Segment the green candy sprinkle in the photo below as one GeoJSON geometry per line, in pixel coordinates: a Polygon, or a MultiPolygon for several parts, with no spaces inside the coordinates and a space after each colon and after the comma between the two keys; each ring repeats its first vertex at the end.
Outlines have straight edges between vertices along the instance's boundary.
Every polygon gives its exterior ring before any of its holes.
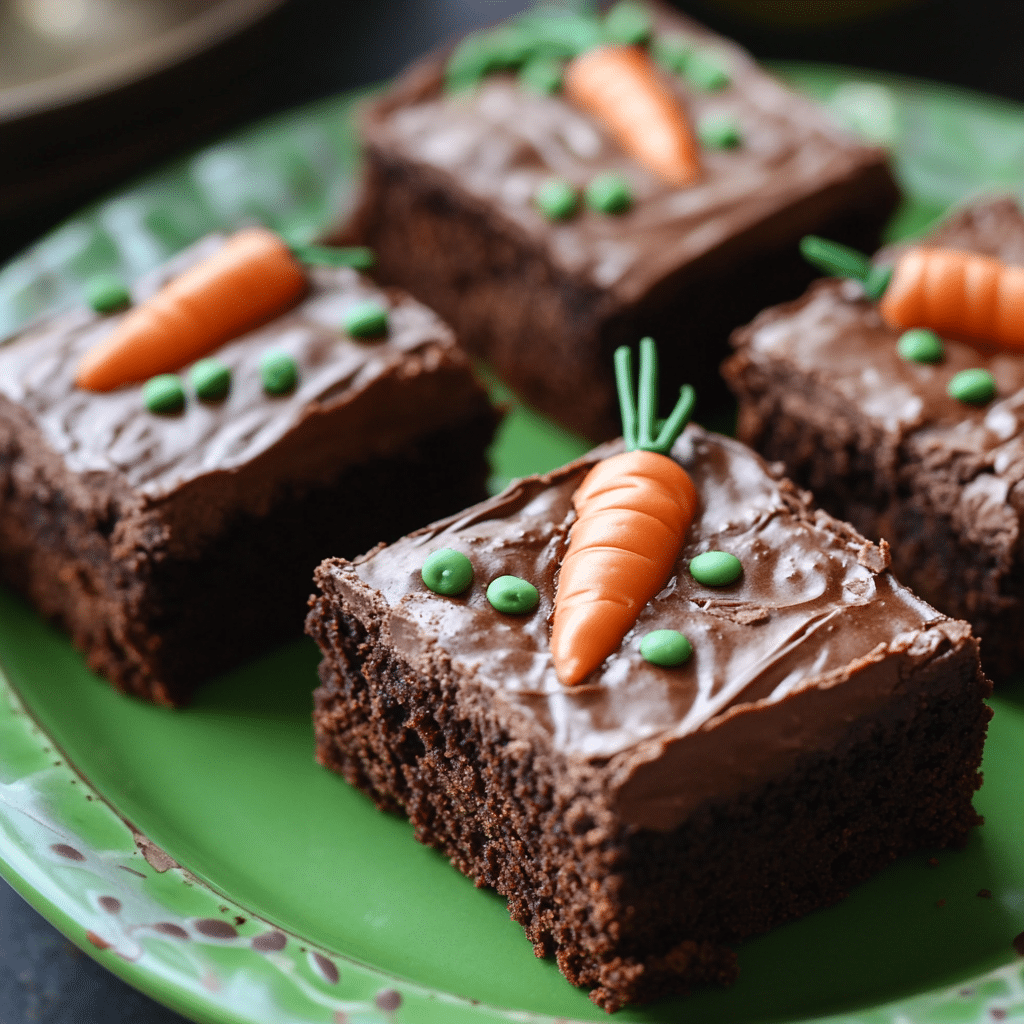
{"type": "Polygon", "coordinates": [[[682,70],[685,77],[690,84],[703,91],[716,91],[726,87],[731,83],[731,77],[726,67],[724,58],[710,50],[698,48],[688,55],[682,70]]]}
{"type": "Polygon", "coordinates": [[[947,387],[947,392],[952,398],[965,403],[979,405],[989,403],[996,396],[996,384],[993,375],[987,370],[977,368],[960,371],[952,378],[947,387]]]}
{"type": "Polygon", "coordinates": [[[228,366],[214,358],[206,358],[198,361],[194,364],[190,372],[190,382],[198,398],[209,401],[223,399],[230,389],[231,372],[228,366]]]}
{"type": "Polygon", "coordinates": [[[130,303],[130,293],[124,282],[114,274],[104,274],[93,278],[85,285],[85,297],[88,304],[96,313],[107,313],[125,307],[130,303]]]}
{"type": "Polygon", "coordinates": [[[259,370],[264,390],[271,395],[281,395],[293,391],[297,385],[298,375],[296,360],[290,355],[280,351],[271,351],[263,354],[259,361],[259,370]]]}
{"type": "Polygon", "coordinates": [[[165,414],[178,412],[185,406],[185,393],[181,382],[176,374],[167,373],[154,376],[145,382],[143,389],[143,401],[147,410],[154,413],[165,414]]]}
{"type": "Polygon", "coordinates": [[[472,564],[466,555],[451,548],[442,548],[430,554],[424,563],[421,572],[422,581],[431,591],[446,596],[455,596],[464,592],[472,584],[473,574],[472,564]]]}
{"type": "Polygon", "coordinates": [[[359,338],[382,336],[387,333],[389,324],[388,311],[378,303],[371,301],[367,301],[358,304],[347,311],[344,317],[343,324],[346,331],[351,336],[359,338]]]}
{"type": "Polygon", "coordinates": [[[640,45],[650,38],[653,28],[651,15],[645,6],[632,0],[621,0],[607,12],[604,22],[605,34],[609,42],[627,45],[640,45]]]}
{"type": "Polygon", "coordinates": [[[578,197],[575,189],[571,184],[563,179],[549,179],[540,186],[535,195],[534,202],[548,220],[561,220],[569,218],[576,212],[578,205],[578,197]]]}
{"type": "Polygon", "coordinates": [[[696,556],[689,562],[689,570],[694,579],[706,586],[717,587],[728,585],[738,579],[742,572],[742,565],[739,559],[733,554],[721,551],[713,550],[696,556]]]}
{"type": "Polygon", "coordinates": [[[522,86],[530,91],[543,95],[553,95],[561,89],[563,78],[563,64],[558,60],[551,57],[540,56],[527,62],[519,72],[519,81],[522,86]]]}
{"type": "Polygon", "coordinates": [[[940,363],[944,357],[944,346],[942,341],[933,331],[921,328],[906,331],[899,339],[897,345],[898,355],[907,362],[927,363],[940,363]]]}
{"type": "Polygon", "coordinates": [[[690,58],[696,50],[696,45],[689,37],[676,33],[658,34],[652,42],[652,53],[655,60],[668,71],[678,75],[683,75],[690,58]]]}
{"type": "Polygon", "coordinates": [[[685,662],[692,656],[692,646],[689,640],[680,632],[670,629],[659,629],[648,634],[641,640],[640,649],[642,657],[650,663],[664,667],[675,667],[685,662]]]}
{"type": "Polygon", "coordinates": [[[605,173],[594,178],[586,188],[585,197],[587,206],[598,213],[615,214],[623,212],[632,205],[633,198],[628,182],[620,175],[613,173],[605,173]]]}
{"type": "Polygon", "coordinates": [[[534,611],[539,603],[539,595],[536,587],[527,581],[513,575],[505,575],[496,578],[487,587],[486,594],[488,601],[497,611],[509,614],[526,614],[534,611]]]}
{"type": "Polygon", "coordinates": [[[741,143],[741,135],[737,122],[733,118],[726,115],[709,115],[699,122],[697,133],[701,143],[707,149],[725,149],[734,148],[741,143]]]}

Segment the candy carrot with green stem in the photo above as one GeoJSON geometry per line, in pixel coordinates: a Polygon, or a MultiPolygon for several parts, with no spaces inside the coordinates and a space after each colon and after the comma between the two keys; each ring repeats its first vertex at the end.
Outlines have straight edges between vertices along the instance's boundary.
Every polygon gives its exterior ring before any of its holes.
{"type": "Polygon", "coordinates": [[[618,648],[643,608],[668,580],[697,507],[697,494],[688,473],[667,454],[689,419],[695,399],[693,388],[684,385],[678,402],[656,435],[657,357],[654,341],[647,337],[640,342],[640,370],[637,402],[632,395],[632,355],[625,345],[615,351],[615,371],[627,451],[602,460],[588,474],[572,497],[577,518],[571,529],[568,548],[561,565],[554,604],[551,650],[558,678],[566,685],[578,684],[618,648]]]}
{"type": "Polygon", "coordinates": [[[562,86],[567,99],[599,121],[622,150],[671,185],[685,187],[701,178],[700,152],[686,107],[678,94],[667,82],[642,43],[653,28],[648,14],[628,4],[619,4],[604,16],[540,8],[488,32],[470,34],[456,49],[446,67],[446,81],[455,90],[474,85],[493,71],[544,67],[541,80],[548,82],[545,92],[562,86]],[[564,58],[568,60],[560,77],[558,68],[564,58]]]}
{"type": "Polygon", "coordinates": [[[214,254],[179,275],[148,300],[130,310],[112,334],[86,353],[77,368],[76,385],[91,391],[106,391],[165,372],[172,372],[209,353],[229,339],[264,322],[298,301],[308,288],[305,272],[283,240],[271,231],[254,227],[237,232],[214,254]]]}
{"type": "Polygon", "coordinates": [[[925,328],[950,336],[979,341],[1014,350],[1024,351],[1024,269],[977,253],[932,247],[913,247],[900,254],[892,268],[872,266],[867,257],[847,247],[809,235],[801,241],[801,251],[810,262],[827,273],[861,280],[869,298],[879,299],[879,312],[885,322],[894,329],[925,328]]]}

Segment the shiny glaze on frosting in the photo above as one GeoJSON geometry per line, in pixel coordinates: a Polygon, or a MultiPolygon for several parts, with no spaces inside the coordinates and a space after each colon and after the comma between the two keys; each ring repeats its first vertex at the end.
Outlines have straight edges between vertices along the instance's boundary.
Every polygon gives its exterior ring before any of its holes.
{"type": "MultiPolygon", "coordinates": [[[[1024,357],[1020,354],[944,336],[945,358],[937,364],[910,363],[899,356],[896,344],[902,332],[883,323],[877,304],[866,300],[856,282],[826,279],[815,283],[801,299],[766,311],[735,335],[736,348],[790,364],[840,395],[898,443],[915,432],[930,440],[940,433],[944,444],[954,451],[984,456],[1000,473],[1024,455],[1024,357]],[[968,368],[982,368],[991,371],[997,384],[996,400],[986,405],[974,406],[952,399],[945,389],[955,373],[968,368]]],[[[994,257],[1012,265],[1024,266],[1024,216],[1012,199],[1000,199],[968,206],[927,237],[928,246],[962,249],[994,257]]],[[[889,262],[900,249],[896,247],[880,252],[877,262],[889,262]]]]}
{"type": "Polygon", "coordinates": [[[441,89],[443,61],[436,58],[419,66],[369,114],[371,142],[397,152],[455,182],[489,214],[499,213],[522,235],[537,242],[564,273],[612,293],[622,302],[637,301],[668,274],[725,246],[742,252],[748,243],[745,234],[770,222],[772,215],[811,195],[818,195],[818,223],[829,201],[823,194],[830,184],[844,182],[868,166],[885,163],[883,152],[856,144],[833,125],[823,112],[761,70],[743,50],[678,14],[654,7],[657,30],[683,34],[725,56],[733,82],[719,91],[703,92],[665,72],[665,82],[678,94],[693,124],[710,115],[735,119],[743,138],[735,149],[701,151],[703,179],[691,188],[670,187],[613,143],[596,121],[558,96],[535,95],[504,74],[489,75],[474,92],[451,95],[441,89]],[[540,184],[555,175],[582,189],[598,172],[618,172],[628,181],[635,201],[630,211],[612,216],[587,211],[555,224],[542,215],[532,200],[540,184]]]}
{"type": "MultiPolygon", "coordinates": [[[[400,292],[381,290],[351,268],[309,268],[310,290],[291,311],[215,350],[215,356],[232,369],[231,390],[223,401],[199,402],[186,382],[187,404],[182,414],[158,415],[144,409],[141,385],[131,385],[100,395],[74,387],[74,369],[82,353],[114,329],[123,315],[102,316],[85,309],[43,320],[0,345],[0,398],[18,408],[14,414],[31,422],[66,471],[86,481],[105,482],[126,500],[155,505],[188,491],[201,498],[215,479],[230,475],[234,483],[215,492],[218,505],[237,499],[255,506],[268,500],[269,488],[290,479],[314,481],[359,461],[398,450],[409,438],[458,420],[470,402],[484,403],[450,331],[431,311],[400,292]],[[260,381],[259,357],[271,348],[291,354],[299,366],[297,390],[284,396],[267,396],[260,381]],[[386,339],[350,339],[341,327],[346,310],[369,299],[387,307],[391,326],[386,339]]],[[[222,246],[224,236],[209,236],[136,285],[132,295],[136,302],[155,292],[168,278],[222,246]]]]}
{"type": "Polygon", "coordinates": [[[596,457],[618,449],[610,445],[551,475],[523,479],[495,498],[352,563],[326,562],[320,571],[361,618],[377,620],[384,639],[415,667],[429,673],[449,659],[464,690],[480,690],[513,735],[533,734],[563,757],[570,773],[597,774],[625,821],[658,829],[672,829],[705,799],[730,795],[784,772],[804,749],[827,749],[858,717],[885,709],[899,692],[909,663],[922,662],[965,642],[967,625],[946,619],[894,581],[887,569],[887,553],[823,513],[811,511],[803,494],[771,474],[757,456],[737,442],[690,427],[672,451],[695,484],[701,502],[669,581],[643,611],[617,652],[580,685],[567,689],[556,679],[548,642],[556,575],[574,517],[570,498],[596,457]],[[475,584],[464,597],[446,599],[428,591],[418,575],[426,555],[443,546],[466,552],[474,564],[475,584]],[[541,604],[531,616],[501,615],[484,597],[489,580],[512,573],[537,585],[541,604]],[[680,629],[694,645],[691,660],[677,668],[660,668],[641,659],[638,646],[645,633],[662,628],[680,629]],[[712,548],[738,555],[744,571],[738,582],[718,589],[700,585],[685,570],[690,558],[712,548]]]}

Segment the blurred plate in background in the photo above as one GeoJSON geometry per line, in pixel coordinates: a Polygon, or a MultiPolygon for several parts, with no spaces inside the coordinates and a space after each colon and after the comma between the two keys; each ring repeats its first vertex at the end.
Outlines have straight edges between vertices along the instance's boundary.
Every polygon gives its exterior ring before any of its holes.
{"type": "Polygon", "coordinates": [[[255,87],[270,28],[268,18],[284,0],[0,0],[0,153],[0,223],[5,224],[1,258],[30,237],[38,217],[69,212],[95,192],[152,161],[196,142],[251,114],[259,89],[255,87]]]}

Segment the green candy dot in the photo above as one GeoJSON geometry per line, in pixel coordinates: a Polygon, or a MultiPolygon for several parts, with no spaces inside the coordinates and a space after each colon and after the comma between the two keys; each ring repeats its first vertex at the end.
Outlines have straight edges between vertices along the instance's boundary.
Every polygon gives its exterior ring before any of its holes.
{"type": "Polygon", "coordinates": [[[196,362],[190,370],[190,381],[193,389],[199,398],[207,401],[223,399],[230,389],[231,372],[228,366],[214,358],[206,358],[196,362]]]}
{"type": "Polygon", "coordinates": [[[626,45],[636,45],[644,43],[651,35],[653,27],[652,18],[646,6],[633,0],[621,0],[608,11],[604,21],[604,30],[608,41],[626,45]]]}
{"type": "Polygon", "coordinates": [[[519,81],[522,86],[530,91],[543,95],[553,95],[561,89],[563,78],[563,65],[559,60],[544,56],[540,56],[527,62],[519,72],[519,81]]]}
{"type": "Polygon", "coordinates": [[[723,149],[734,148],[741,143],[741,135],[737,122],[731,117],[724,115],[710,115],[699,122],[698,129],[698,136],[703,146],[709,149],[723,149]]]}
{"type": "Polygon", "coordinates": [[[689,640],[680,632],[670,629],[654,630],[643,638],[640,645],[641,656],[647,661],[658,666],[673,667],[685,662],[692,656],[692,646],[689,640]]]}
{"type": "Polygon", "coordinates": [[[143,387],[143,401],[147,410],[154,413],[165,414],[179,412],[185,405],[185,393],[181,382],[177,375],[168,373],[155,376],[146,381],[143,387]]]}
{"type": "Polygon", "coordinates": [[[381,336],[387,332],[389,323],[387,310],[378,303],[370,301],[357,304],[345,313],[343,325],[349,335],[359,338],[381,336]]]}
{"type": "Polygon", "coordinates": [[[967,369],[956,374],[950,381],[947,387],[948,394],[953,398],[959,401],[970,404],[984,404],[989,402],[996,396],[996,386],[995,379],[989,371],[982,369],[967,369]]]}
{"type": "Polygon", "coordinates": [[[706,586],[715,587],[723,586],[733,583],[741,575],[742,565],[739,559],[733,554],[721,551],[713,550],[696,556],[689,562],[689,570],[694,579],[706,586]]]}
{"type": "Polygon", "coordinates": [[[294,390],[297,384],[298,374],[296,361],[291,355],[280,351],[270,351],[263,354],[259,361],[259,370],[264,390],[271,395],[279,395],[288,393],[294,390]]]}
{"type": "Polygon", "coordinates": [[[905,361],[921,363],[938,363],[944,358],[944,346],[937,334],[930,330],[919,328],[906,331],[899,339],[897,345],[898,354],[905,361]]]}
{"type": "Polygon", "coordinates": [[[724,58],[708,49],[696,49],[687,58],[683,69],[683,73],[692,86],[704,91],[716,91],[726,87],[730,84],[731,78],[726,66],[724,58]]]}
{"type": "Polygon", "coordinates": [[[599,213],[612,214],[623,212],[632,205],[633,198],[628,182],[620,175],[613,173],[605,173],[594,178],[586,188],[585,199],[588,207],[599,213]]]}
{"type": "Polygon", "coordinates": [[[466,555],[451,548],[442,548],[430,554],[421,569],[421,577],[425,585],[433,592],[447,596],[453,596],[463,593],[471,584],[473,577],[472,563],[466,555]]]}
{"type": "Polygon", "coordinates": [[[124,282],[114,274],[104,274],[93,278],[85,285],[85,298],[90,307],[98,313],[107,313],[127,306],[130,302],[130,293],[124,282]]]}
{"type": "Polygon", "coordinates": [[[488,585],[486,592],[487,599],[497,611],[509,614],[526,614],[535,610],[540,602],[537,588],[527,581],[515,576],[505,575],[497,578],[488,585]]]}
{"type": "Polygon", "coordinates": [[[562,179],[549,179],[540,186],[535,195],[534,201],[544,216],[551,220],[560,220],[569,218],[575,213],[578,205],[578,199],[576,191],[570,183],[562,179]]]}
{"type": "Polygon", "coordinates": [[[683,74],[690,58],[696,49],[696,44],[688,37],[677,33],[657,34],[652,44],[652,53],[656,61],[665,68],[675,74],[683,74]]]}

